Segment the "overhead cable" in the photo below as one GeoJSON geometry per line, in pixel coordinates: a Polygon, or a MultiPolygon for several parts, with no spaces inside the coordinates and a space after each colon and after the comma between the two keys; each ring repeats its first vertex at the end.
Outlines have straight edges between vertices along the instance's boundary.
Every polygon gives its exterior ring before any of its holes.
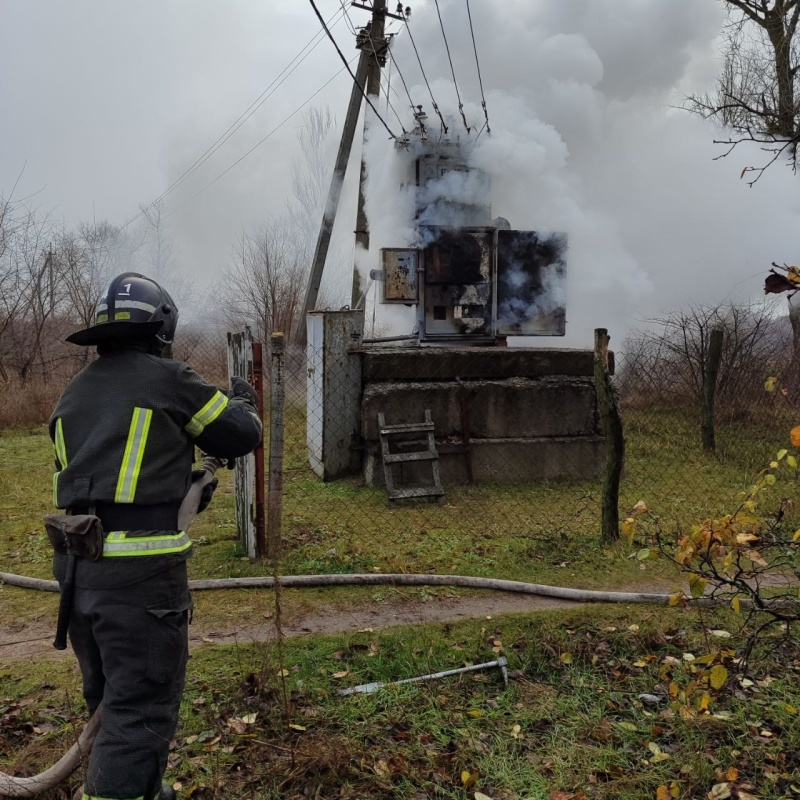
{"type": "MultiPolygon", "coordinates": [[[[412,99],[405,79],[399,67],[392,51],[391,42],[389,42],[387,46],[387,50],[392,64],[396,70],[404,88],[412,113],[415,113],[417,107],[414,103],[412,99]]],[[[420,123],[422,131],[424,131],[424,124],[420,123]]]]}
{"type": "MultiPolygon", "coordinates": [[[[322,32],[318,31],[306,44],[269,85],[237,118],[173,183],[149,204],[142,209],[123,224],[122,229],[126,228],[133,222],[165,198],[212,157],[277,90],[324,39],[322,32]]],[[[327,22],[333,21],[333,27],[341,20],[342,11],[336,11],[327,22]]]]}
{"type": "Polygon", "coordinates": [[[319,21],[328,37],[333,44],[343,63],[361,92],[366,101],[387,131],[392,139],[398,138],[389,127],[368,95],[357,79],[351,68],[349,63],[339,47],[330,30],[320,13],[314,0],[309,1],[319,21]]]}
{"type": "MultiPolygon", "coordinates": [[[[169,216],[182,208],[204,192],[223,177],[252,153],[273,135],[306,106],[336,78],[346,70],[344,66],[321,86],[310,96],[258,142],[206,185],[180,205],[165,216],[169,216]]],[[[357,58],[357,56],[352,59],[350,63],[353,63],[357,58]]],[[[345,67],[349,67],[348,63],[345,67]]]]}
{"type": "MultiPolygon", "coordinates": [[[[391,108],[397,118],[403,133],[406,136],[407,132],[400,116],[391,104],[389,94],[388,86],[391,86],[391,75],[389,72],[389,79],[385,90],[387,106],[391,108]]],[[[380,63],[378,54],[375,48],[375,44],[370,34],[366,39],[369,43],[374,58],[376,63],[380,63]]],[[[390,51],[389,42],[387,41],[385,50],[390,51]]],[[[383,88],[382,83],[381,86],[383,88]]]]}
{"type": "Polygon", "coordinates": [[[430,94],[433,109],[440,119],[443,131],[446,134],[448,130],[445,120],[436,102],[422,64],[420,56],[412,35],[408,21],[408,16],[404,12],[402,16],[422,73],[423,78],[430,94]]]}
{"type": "Polygon", "coordinates": [[[482,107],[484,112],[485,120],[484,126],[489,134],[491,133],[491,129],[489,125],[489,120],[487,107],[485,99],[480,66],[477,50],[473,26],[469,2],[469,0],[466,0],[466,4],[470,27],[478,75],[482,101],[482,107]]]}
{"type": "Polygon", "coordinates": [[[435,4],[438,16],[450,67],[458,102],[458,108],[468,134],[471,129],[467,122],[463,108],[463,104],[461,100],[449,46],[444,27],[439,4],[439,0],[435,0],[435,4]]]}

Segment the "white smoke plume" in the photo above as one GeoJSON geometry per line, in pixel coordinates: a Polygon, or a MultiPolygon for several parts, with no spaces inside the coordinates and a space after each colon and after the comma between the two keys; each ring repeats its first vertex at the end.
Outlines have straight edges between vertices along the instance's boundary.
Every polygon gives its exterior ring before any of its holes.
{"type": "MultiPolygon", "coordinates": [[[[725,17],[716,0],[616,0],[612,3],[573,0],[568,3],[492,0],[471,3],[491,129],[475,137],[484,120],[465,5],[461,0],[439,0],[470,133],[462,125],[435,7],[429,2],[414,4],[410,25],[436,101],[452,123],[452,134],[474,141],[470,161],[491,177],[493,215],[503,215],[515,229],[567,232],[567,337],[536,341],[544,346],[590,347],[594,327],[607,327],[618,347],[632,323],[690,303],[719,303],[758,297],[769,262],[796,260],[800,202],[797,177],[777,164],[751,189],[738,177],[743,166],[763,161],[763,152],[743,149],[715,162],[722,150],[712,142],[720,132],[677,107],[685,93],[705,89],[715,76],[717,37],[725,17]]],[[[413,153],[397,151],[379,121],[371,119],[365,153],[368,168],[367,207],[371,232],[371,251],[356,256],[363,274],[379,266],[379,248],[409,246],[415,242],[413,187],[402,188],[413,153]]],[[[401,31],[392,49],[416,103],[426,107],[428,128],[438,137],[440,128],[406,32],[401,31]]],[[[379,306],[374,312],[386,331],[409,334],[415,323],[413,308],[379,306]]],[[[436,183],[452,200],[476,190],[455,173],[436,183]]],[[[391,94],[408,130],[413,126],[412,114],[391,94]]],[[[392,114],[386,114],[388,124],[400,127],[392,114]]]]}

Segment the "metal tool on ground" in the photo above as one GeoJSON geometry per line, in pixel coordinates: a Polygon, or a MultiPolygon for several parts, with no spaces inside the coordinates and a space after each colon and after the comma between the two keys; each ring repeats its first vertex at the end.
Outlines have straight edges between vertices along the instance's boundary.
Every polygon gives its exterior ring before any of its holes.
{"type": "Polygon", "coordinates": [[[340,690],[339,695],[370,694],[385,688],[406,684],[437,680],[452,676],[496,668],[501,670],[504,685],[508,687],[508,678],[507,659],[501,655],[497,660],[490,662],[454,669],[386,683],[376,682],[360,685],[340,690]]]}

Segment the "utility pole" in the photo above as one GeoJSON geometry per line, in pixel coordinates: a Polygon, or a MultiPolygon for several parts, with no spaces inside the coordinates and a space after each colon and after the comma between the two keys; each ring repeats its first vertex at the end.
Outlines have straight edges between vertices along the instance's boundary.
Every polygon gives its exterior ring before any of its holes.
{"type": "MultiPolygon", "coordinates": [[[[373,18],[357,41],[357,45],[368,58],[368,70],[366,92],[369,97],[377,99],[380,93],[381,71],[386,62],[388,43],[385,36],[386,0],[373,0],[371,9],[373,18]]],[[[366,165],[364,155],[364,149],[362,144],[362,156],[360,170],[359,193],[355,237],[357,251],[360,247],[365,251],[369,249],[370,239],[368,220],[365,211],[365,195],[366,165]]],[[[357,264],[354,263],[353,279],[351,297],[351,308],[355,308],[361,296],[360,278],[357,264]]],[[[366,138],[367,112],[365,108],[364,133],[364,143],[366,138]]],[[[368,8],[354,2],[355,7],[368,8]]]]}
{"type": "MultiPolygon", "coordinates": [[[[303,344],[306,340],[306,316],[316,305],[338,205],[364,94],[377,97],[380,91],[381,70],[385,63],[388,46],[384,32],[386,16],[398,19],[404,19],[386,11],[386,0],[374,0],[372,7],[356,2],[350,3],[355,7],[371,11],[373,17],[366,27],[360,30],[356,38],[356,46],[361,52],[343,129],[338,152],[317,241],[303,307],[295,331],[295,342],[303,344]]],[[[366,170],[362,154],[356,237],[356,245],[368,249],[369,245],[369,233],[364,207],[364,186],[366,170]]],[[[352,308],[360,297],[358,272],[354,265],[352,297],[352,308]]]]}
{"type": "Polygon", "coordinates": [[[335,164],[316,245],[304,303],[295,332],[295,342],[304,343],[306,339],[306,316],[316,305],[323,273],[348,162],[349,160],[363,97],[362,90],[366,82],[368,70],[368,52],[362,49],[354,81],[335,164]]]}

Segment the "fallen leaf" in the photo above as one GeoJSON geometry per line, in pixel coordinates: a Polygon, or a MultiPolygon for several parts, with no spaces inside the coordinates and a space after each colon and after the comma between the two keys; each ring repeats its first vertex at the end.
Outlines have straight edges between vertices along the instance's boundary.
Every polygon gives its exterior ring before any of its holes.
{"type": "Polygon", "coordinates": [[[726,683],[728,676],[728,671],[723,665],[715,665],[710,671],[710,683],[712,688],[719,691],[726,683]]]}
{"type": "Polygon", "coordinates": [[[332,674],[332,677],[336,679],[340,679],[348,675],[349,671],[348,670],[344,670],[332,674]]]}
{"type": "Polygon", "coordinates": [[[560,655],[560,660],[565,664],[571,664],[573,660],[572,653],[565,652],[560,655]]]}
{"type": "Polygon", "coordinates": [[[461,773],[461,781],[464,788],[469,788],[475,784],[479,776],[479,772],[476,770],[463,770],[461,773]]]}
{"type": "Polygon", "coordinates": [[[293,723],[289,723],[288,727],[292,730],[301,731],[306,731],[307,729],[306,727],[298,724],[293,723]]]}
{"type": "Polygon", "coordinates": [[[474,800],[491,800],[493,799],[489,796],[481,792],[477,791],[474,794],[474,800]]]}

